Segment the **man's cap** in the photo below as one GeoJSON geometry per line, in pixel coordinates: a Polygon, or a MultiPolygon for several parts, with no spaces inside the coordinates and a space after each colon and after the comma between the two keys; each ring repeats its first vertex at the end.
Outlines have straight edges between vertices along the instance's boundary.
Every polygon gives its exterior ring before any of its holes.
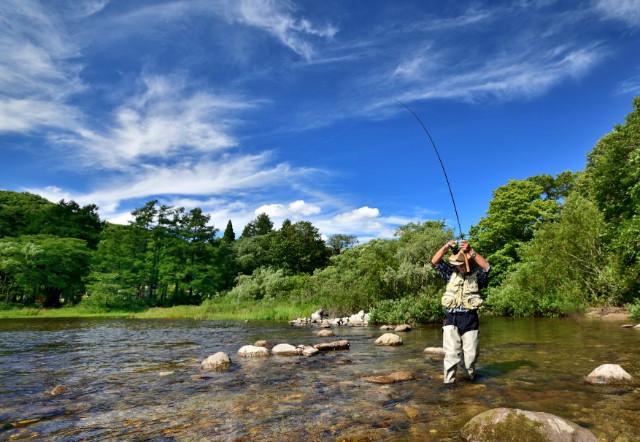
{"type": "Polygon", "coordinates": [[[464,265],[465,263],[464,252],[460,251],[459,253],[451,255],[449,258],[449,263],[453,265],[464,265]]]}

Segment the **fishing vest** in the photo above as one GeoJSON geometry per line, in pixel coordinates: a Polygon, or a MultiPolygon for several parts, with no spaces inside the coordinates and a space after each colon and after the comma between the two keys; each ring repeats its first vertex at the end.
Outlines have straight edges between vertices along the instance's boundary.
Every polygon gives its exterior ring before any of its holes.
{"type": "Polygon", "coordinates": [[[478,268],[464,276],[457,272],[453,272],[446,286],[445,292],[440,301],[444,307],[453,309],[461,306],[467,309],[474,310],[481,306],[484,301],[479,294],[478,277],[478,268]]]}

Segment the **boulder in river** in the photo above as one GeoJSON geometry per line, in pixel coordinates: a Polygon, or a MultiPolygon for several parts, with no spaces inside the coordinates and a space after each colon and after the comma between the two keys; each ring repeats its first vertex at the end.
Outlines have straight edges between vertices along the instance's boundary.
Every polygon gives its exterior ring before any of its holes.
{"type": "Polygon", "coordinates": [[[303,345],[299,345],[298,348],[302,355],[305,356],[312,356],[320,352],[317,348],[310,346],[303,345]]]}
{"type": "Polygon", "coordinates": [[[245,345],[238,350],[237,355],[243,357],[267,357],[271,354],[267,348],[250,345],[245,345]]]}
{"type": "Polygon", "coordinates": [[[399,336],[392,333],[386,333],[381,336],[375,341],[375,345],[380,346],[396,346],[403,345],[403,340],[399,336]]]}
{"type": "Polygon", "coordinates": [[[322,351],[338,350],[342,350],[349,349],[351,344],[346,340],[341,340],[337,341],[332,342],[315,344],[314,346],[317,350],[322,351]]]}
{"type": "Polygon", "coordinates": [[[474,417],[464,425],[461,431],[462,438],[469,442],[512,441],[534,441],[565,442],[598,442],[594,434],[572,422],[548,413],[527,411],[518,409],[502,408],[496,408],[484,412],[474,417]]]}
{"type": "Polygon", "coordinates": [[[297,356],[301,354],[300,349],[292,345],[284,343],[285,344],[279,344],[273,347],[271,351],[273,355],[286,356],[297,356]]]}
{"type": "Polygon", "coordinates": [[[223,352],[217,352],[201,362],[201,370],[220,371],[224,371],[229,369],[231,364],[231,360],[227,354],[223,352]]]}
{"type": "Polygon", "coordinates": [[[334,332],[328,329],[323,329],[319,331],[318,331],[316,335],[319,337],[330,337],[335,335],[334,332]]]}
{"type": "Polygon", "coordinates": [[[588,383],[595,384],[603,384],[622,383],[630,381],[633,379],[623,368],[616,364],[602,364],[585,377],[585,379],[588,383]]]}

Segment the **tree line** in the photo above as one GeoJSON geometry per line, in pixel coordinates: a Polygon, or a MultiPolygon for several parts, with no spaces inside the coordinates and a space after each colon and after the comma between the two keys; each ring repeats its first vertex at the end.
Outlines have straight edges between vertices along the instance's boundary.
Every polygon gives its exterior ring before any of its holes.
{"type": "MultiPolygon", "coordinates": [[[[154,199],[132,212],[133,221],[123,226],[100,221],[96,205],[80,206],[73,201],[54,204],[29,193],[0,191],[0,302],[9,305],[85,305],[100,309],[142,309],[150,307],[225,302],[265,304],[302,303],[317,305],[338,314],[371,309],[374,320],[427,322],[439,318],[442,284],[429,262],[434,252],[455,233],[443,221],[431,220],[399,227],[393,239],[377,239],[362,244],[352,235],[335,235],[324,240],[311,222],[285,220],[278,230],[266,213],[247,224],[237,239],[230,219],[221,235],[199,207],[191,210],[163,205],[154,199]]],[[[485,295],[487,309],[495,314],[521,316],[556,316],[587,306],[630,304],[640,313],[640,259],[637,252],[640,243],[640,96],[633,101],[633,111],[609,133],[602,137],[588,154],[585,170],[511,180],[494,191],[485,216],[469,231],[469,240],[492,264],[492,279],[485,295]]]]}

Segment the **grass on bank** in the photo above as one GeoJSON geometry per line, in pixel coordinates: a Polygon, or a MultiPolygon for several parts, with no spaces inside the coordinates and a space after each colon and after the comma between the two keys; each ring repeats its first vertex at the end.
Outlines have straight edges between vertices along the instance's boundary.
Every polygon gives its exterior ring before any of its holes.
{"type": "Polygon", "coordinates": [[[234,302],[224,298],[216,301],[206,301],[199,305],[186,305],[163,308],[159,307],[150,308],[140,311],[117,310],[84,306],[80,304],[72,307],[52,308],[18,307],[0,309],[0,318],[47,318],[88,317],[134,318],[149,319],[176,319],[180,318],[218,320],[248,320],[271,321],[287,321],[301,317],[307,317],[319,308],[314,304],[309,302],[293,303],[289,301],[285,302],[234,302]]]}

